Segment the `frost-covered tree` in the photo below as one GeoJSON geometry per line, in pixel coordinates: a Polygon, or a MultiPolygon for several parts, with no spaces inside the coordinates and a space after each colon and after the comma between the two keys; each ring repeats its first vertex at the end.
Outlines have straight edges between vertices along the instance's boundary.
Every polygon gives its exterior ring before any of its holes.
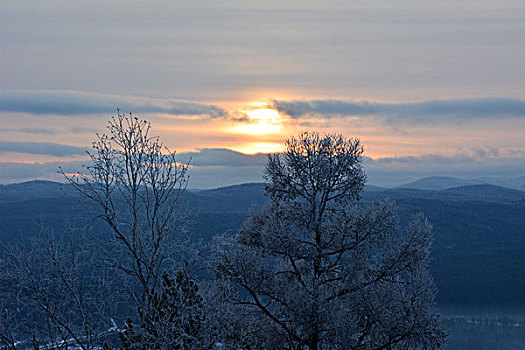
{"type": "Polygon", "coordinates": [[[204,349],[204,330],[206,318],[204,312],[203,298],[200,294],[198,285],[182,270],[178,270],[173,279],[167,274],[162,275],[162,287],[160,291],[154,293],[153,301],[139,330],[136,330],[130,317],[126,322],[124,329],[120,334],[122,348],[126,350],[141,349],[181,349],[204,349]]]}
{"type": "Polygon", "coordinates": [[[111,290],[112,285],[101,270],[94,273],[93,260],[93,251],[89,250],[90,245],[85,237],[68,226],[64,233],[57,233],[43,226],[40,234],[29,239],[22,239],[8,244],[0,258],[0,331],[0,348],[14,350],[18,349],[41,348],[53,350],[72,348],[87,350],[99,349],[109,336],[107,331],[111,326],[111,317],[115,311],[111,290]]]}
{"type": "MultiPolygon", "coordinates": [[[[180,197],[188,182],[187,165],[177,162],[175,153],[164,147],[158,137],[150,135],[150,124],[131,115],[118,114],[108,122],[108,133],[98,134],[89,154],[91,161],[85,172],[72,176],[64,174],[69,183],[86,199],[96,218],[101,219],[109,230],[109,238],[100,245],[101,261],[113,274],[120,284],[120,289],[114,292],[122,296],[120,304],[131,306],[133,324],[126,322],[125,327],[144,334],[143,348],[163,348],[154,344],[149,336],[156,332],[169,332],[158,336],[173,336],[177,327],[183,332],[187,320],[172,313],[166,316],[166,307],[171,303],[194,302],[188,299],[178,300],[179,295],[167,286],[176,270],[189,266],[190,247],[185,230],[185,213],[181,208],[180,197]]],[[[187,283],[177,279],[177,283],[187,283]]]]}
{"type": "Polygon", "coordinates": [[[422,215],[417,215],[405,230],[401,230],[393,204],[388,201],[366,206],[357,203],[366,179],[361,165],[363,150],[358,139],[347,139],[341,135],[320,135],[316,133],[303,133],[287,140],[285,153],[269,156],[265,171],[266,193],[270,200],[267,206],[260,210],[254,210],[233,240],[223,240],[216,248],[215,269],[219,282],[233,307],[240,308],[248,318],[244,322],[255,335],[258,328],[272,326],[271,345],[266,338],[260,338],[252,348],[293,349],[376,349],[437,348],[443,343],[445,335],[434,307],[434,285],[427,271],[427,263],[432,237],[430,225],[422,215]]]}
{"type": "MultiPolygon", "coordinates": [[[[206,312],[208,316],[208,336],[223,347],[220,349],[238,349],[249,350],[260,349],[263,343],[266,349],[279,349],[281,344],[285,341],[277,328],[278,326],[256,309],[248,308],[241,304],[231,302],[235,295],[234,291],[228,283],[223,283],[217,280],[215,285],[205,285],[210,288],[206,291],[207,300],[206,307],[206,312]]],[[[216,237],[217,242],[224,243],[225,236],[221,235],[216,237]]]]}
{"type": "Polygon", "coordinates": [[[68,235],[61,236],[42,230],[41,237],[9,245],[0,259],[0,348],[17,349],[35,348],[58,349],[76,348],[90,350],[115,346],[118,341],[116,334],[119,330],[123,349],[202,349],[206,325],[202,298],[197,285],[188,275],[194,255],[185,230],[185,212],[181,210],[180,196],[187,183],[187,165],[178,163],[173,152],[163,146],[158,137],[151,136],[149,122],[119,113],[108,122],[108,134],[98,134],[89,154],[91,162],[83,172],[72,176],[64,173],[66,180],[86,199],[93,216],[103,221],[108,234],[78,237],[78,232],[68,231],[68,235]],[[131,315],[126,323],[123,319],[124,313],[131,315]]]}

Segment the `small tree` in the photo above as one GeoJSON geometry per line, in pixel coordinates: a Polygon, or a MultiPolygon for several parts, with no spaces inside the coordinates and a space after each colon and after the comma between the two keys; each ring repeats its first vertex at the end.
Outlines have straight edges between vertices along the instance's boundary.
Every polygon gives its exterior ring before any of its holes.
{"type": "MultiPolygon", "coordinates": [[[[434,287],[426,269],[432,235],[429,223],[421,215],[417,215],[405,231],[400,230],[397,216],[392,204],[387,201],[368,207],[356,204],[365,181],[365,176],[361,166],[363,149],[358,139],[347,139],[340,135],[320,135],[316,133],[304,133],[287,141],[285,154],[269,156],[265,171],[266,193],[271,200],[263,210],[255,210],[245,222],[234,241],[222,241],[216,251],[216,274],[224,290],[230,293],[231,303],[249,312],[256,312],[263,321],[272,323],[275,331],[272,341],[280,340],[280,344],[269,345],[265,339],[259,339],[259,348],[308,349],[353,349],[436,348],[444,341],[444,334],[434,309],[434,287]]],[[[245,323],[258,327],[253,317],[245,323]]]]}
{"type": "MultiPolygon", "coordinates": [[[[70,184],[92,203],[96,217],[102,219],[109,227],[112,237],[102,250],[105,262],[118,273],[135,309],[133,318],[149,342],[147,348],[158,348],[147,333],[154,330],[147,323],[156,318],[158,322],[178,322],[178,319],[164,318],[160,316],[163,311],[164,304],[159,303],[158,296],[161,291],[167,292],[165,284],[171,279],[162,275],[174,273],[177,268],[183,268],[188,257],[184,229],[185,214],[180,209],[180,195],[184,190],[188,181],[187,166],[176,161],[175,153],[164,147],[159,138],[150,136],[150,124],[131,115],[124,115],[119,113],[108,122],[108,134],[97,135],[98,140],[93,143],[91,152],[88,152],[92,163],[86,167],[86,173],[73,176],[65,175],[70,184]]],[[[173,327],[173,324],[164,324],[165,328],[173,327]]],[[[128,328],[132,326],[129,322],[125,325],[128,328]]]]}
{"type": "Polygon", "coordinates": [[[69,227],[65,232],[59,234],[42,226],[40,234],[28,240],[22,239],[7,246],[0,261],[0,321],[0,348],[11,349],[43,348],[48,349],[66,349],[71,346],[83,350],[98,349],[108,338],[108,330],[111,326],[111,315],[115,314],[110,291],[111,285],[102,272],[93,270],[93,256],[86,239],[69,227]]]}
{"type": "Polygon", "coordinates": [[[127,350],[138,349],[204,349],[204,334],[203,329],[205,322],[203,299],[199,292],[198,285],[182,270],[178,270],[173,279],[167,274],[162,275],[162,289],[154,294],[152,307],[147,314],[140,331],[136,332],[131,319],[127,320],[124,330],[120,334],[123,349],[127,350]]]}

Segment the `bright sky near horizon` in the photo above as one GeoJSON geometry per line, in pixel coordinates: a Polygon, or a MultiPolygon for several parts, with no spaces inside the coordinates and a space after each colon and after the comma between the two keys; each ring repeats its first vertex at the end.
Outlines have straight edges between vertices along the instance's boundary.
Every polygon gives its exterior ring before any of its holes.
{"type": "Polygon", "coordinates": [[[370,183],[388,186],[427,175],[448,175],[464,177],[491,176],[515,177],[523,175],[525,168],[525,3],[521,1],[285,1],[207,1],[32,1],[4,0],[0,7],[0,184],[33,179],[58,179],[56,171],[58,164],[73,172],[86,162],[85,150],[118,107],[151,121],[154,130],[170,148],[180,151],[182,160],[192,156],[192,187],[200,188],[262,180],[263,153],[280,151],[284,139],[303,130],[340,133],[361,139],[364,144],[370,183]]]}

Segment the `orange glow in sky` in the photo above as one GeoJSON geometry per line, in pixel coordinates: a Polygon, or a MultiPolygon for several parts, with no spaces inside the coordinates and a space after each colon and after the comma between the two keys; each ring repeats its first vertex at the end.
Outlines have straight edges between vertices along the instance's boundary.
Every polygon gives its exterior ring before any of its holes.
{"type": "Polygon", "coordinates": [[[262,135],[280,132],[282,125],[282,118],[278,111],[267,108],[259,108],[256,109],[244,111],[248,118],[247,122],[237,125],[236,125],[229,130],[235,133],[251,135],[262,135]]]}
{"type": "Polygon", "coordinates": [[[276,138],[281,139],[281,133],[285,132],[283,124],[283,119],[279,112],[273,109],[267,108],[263,103],[252,103],[253,109],[240,110],[246,116],[247,120],[226,128],[225,132],[243,137],[246,141],[229,146],[233,150],[247,154],[264,153],[270,153],[281,152],[283,149],[282,142],[271,141],[276,138]],[[258,109],[256,106],[262,106],[258,109]]]}
{"type": "Polygon", "coordinates": [[[246,143],[236,146],[230,148],[234,150],[246,154],[269,153],[275,153],[284,151],[284,147],[282,143],[266,142],[249,142],[251,143],[246,143]]]}

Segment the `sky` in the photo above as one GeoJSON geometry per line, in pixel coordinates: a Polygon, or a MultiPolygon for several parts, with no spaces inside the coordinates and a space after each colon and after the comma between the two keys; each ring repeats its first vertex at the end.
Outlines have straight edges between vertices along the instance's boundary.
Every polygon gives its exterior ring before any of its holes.
{"type": "Polygon", "coordinates": [[[190,188],[208,188],[261,180],[267,153],[282,151],[283,140],[305,130],[359,137],[365,149],[365,166],[370,184],[393,186],[425,176],[451,176],[473,178],[482,176],[517,177],[525,173],[525,3],[521,1],[293,1],[207,0],[179,1],[35,1],[5,0],[0,3],[0,184],[39,179],[62,180],[57,171],[59,165],[69,173],[81,170],[81,164],[89,164],[85,151],[118,108],[150,121],[154,133],[183,160],[191,159],[190,188]]]}

